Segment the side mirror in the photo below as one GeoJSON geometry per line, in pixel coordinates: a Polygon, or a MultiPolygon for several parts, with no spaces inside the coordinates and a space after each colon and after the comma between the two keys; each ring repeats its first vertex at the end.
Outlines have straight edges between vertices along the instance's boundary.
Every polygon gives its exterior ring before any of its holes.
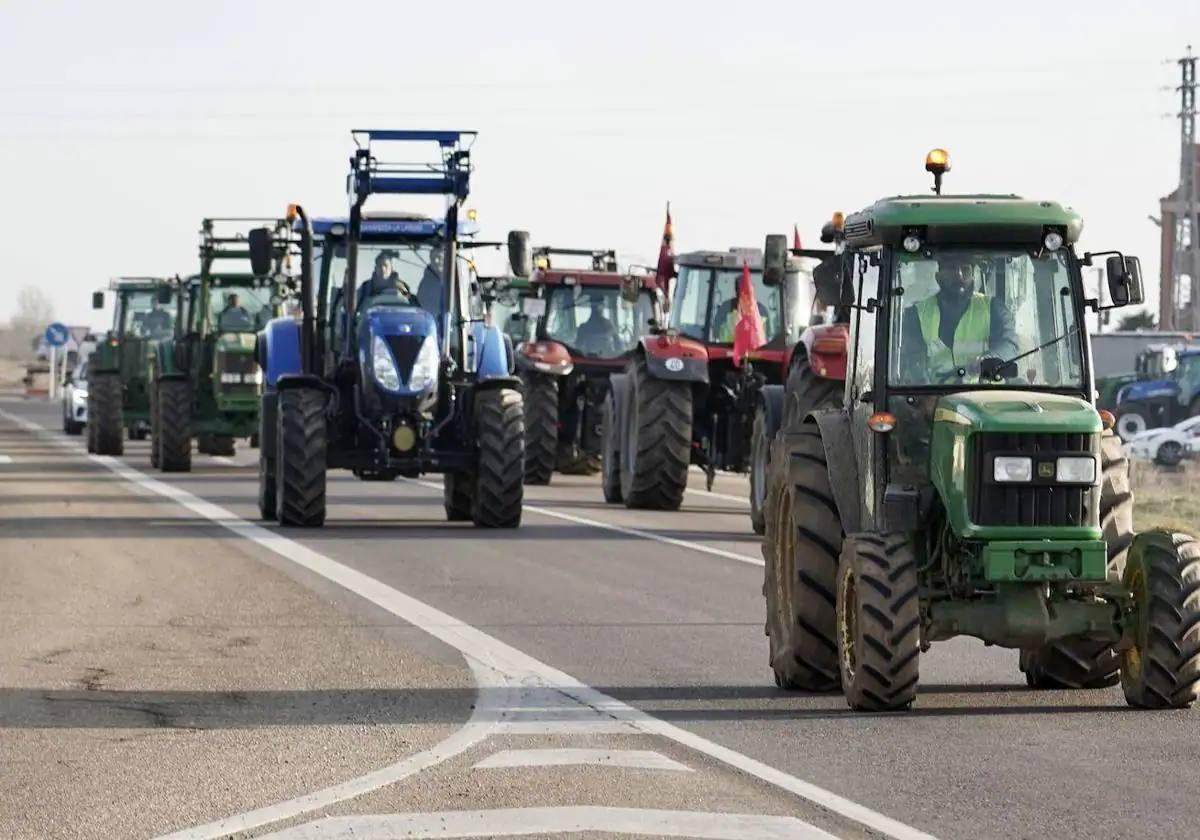
{"type": "Polygon", "coordinates": [[[261,277],[270,274],[272,269],[273,245],[274,245],[272,231],[268,228],[255,228],[248,232],[248,247],[252,271],[254,275],[261,277]]]}
{"type": "Polygon", "coordinates": [[[174,295],[174,291],[171,286],[160,286],[156,292],[156,298],[159,304],[169,305],[173,301],[174,295]]]}
{"type": "Polygon", "coordinates": [[[1138,305],[1144,302],[1144,294],[1140,269],[1140,262],[1137,257],[1125,257],[1118,255],[1106,258],[1106,270],[1110,299],[1114,306],[1138,305]]]}
{"type": "Polygon", "coordinates": [[[785,275],[789,253],[786,236],[779,234],[767,234],[763,254],[763,283],[768,286],[776,286],[781,283],[785,275]]]}
{"type": "Polygon", "coordinates": [[[101,290],[93,293],[92,298],[92,308],[98,310],[104,308],[104,294],[101,290]]]}
{"type": "Polygon", "coordinates": [[[524,278],[530,276],[532,270],[529,239],[529,233],[525,231],[510,231],[507,240],[508,255],[511,271],[515,276],[524,278]]]}
{"type": "Polygon", "coordinates": [[[823,243],[833,243],[836,239],[837,229],[831,220],[822,226],[820,234],[820,241],[823,243]]]}
{"type": "Polygon", "coordinates": [[[814,268],[813,275],[816,297],[819,304],[825,307],[842,305],[846,303],[845,298],[846,285],[845,280],[844,258],[839,255],[824,260],[814,268]]]}
{"type": "Polygon", "coordinates": [[[620,294],[623,300],[631,304],[636,304],[639,299],[641,286],[639,277],[632,275],[625,275],[621,277],[620,290],[620,294]]]}

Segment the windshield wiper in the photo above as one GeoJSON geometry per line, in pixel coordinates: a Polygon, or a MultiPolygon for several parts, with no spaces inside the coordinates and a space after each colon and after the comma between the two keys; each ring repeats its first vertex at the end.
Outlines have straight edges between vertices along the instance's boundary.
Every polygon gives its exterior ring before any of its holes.
{"type": "Polygon", "coordinates": [[[985,357],[980,360],[980,378],[987,380],[995,380],[1014,377],[1018,374],[1016,363],[1064,340],[1078,330],[1078,325],[1074,325],[1062,334],[1032,349],[1005,360],[993,356],[985,357]]]}

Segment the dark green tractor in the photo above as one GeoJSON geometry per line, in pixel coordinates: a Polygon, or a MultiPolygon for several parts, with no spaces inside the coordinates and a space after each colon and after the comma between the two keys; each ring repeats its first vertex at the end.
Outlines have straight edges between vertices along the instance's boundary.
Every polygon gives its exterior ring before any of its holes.
{"type": "Polygon", "coordinates": [[[201,230],[200,273],[180,282],[179,291],[183,323],[175,338],[159,343],[155,357],[151,417],[151,464],[165,472],[190,472],[193,438],[199,453],[220,456],[234,455],[236,438],[251,438],[257,434],[262,374],[255,353],[257,334],[270,319],[280,314],[287,290],[279,270],[268,276],[257,276],[251,271],[246,234],[250,228],[268,226],[279,243],[277,253],[283,255],[287,232],[287,221],[254,219],[204,219],[201,230]]]}
{"type": "MultiPolygon", "coordinates": [[[[1130,479],[1110,413],[1096,410],[1084,311],[1101,305],[1085,296],[1081,270],[1101,254],[1075,254],[1081,217],[1059,204],[1007,196],[941,196],[944,152],[929,157],[937,194],[887,198],[846,219],[841,272],[844,305],[852,307],[849,372],[841,407],[810,412],[781,430],[772,446],[764,556],[770,662],[778,685],[787,689],[841,690],[855,710],[907,709],[917,696],[920,653],[932,643],[962,635],[1020,651],[1019,665],[1031,687],[1094,688],[1120,683],[1130,705],[1146,708],[1184,708],[1196,699],[1200,674],[1200,544],[1190,536],[1157,531],[1133,534],[1130,479]]],[[[1138,305],[1143,299],[1138,259],[1105,252],[1112,305],[1138,305]]],[[[768,270],[780,271],[786,242],[768,238],[768,270]]]]}
{"type": "MultiPolygon", "coordinates": [[[[115,280],[109,286],[115,300],[112,326],[88,358],[88,404],[87,447],[89,452],[106,455],[122,455],[126,433],[131,440],[144,440],[150,428],[150,365],[157,343],[172,336],[176,314],[170,281],[161,278],[128,277],[115,280]]],[[[105,304],[105,292],[98,291],[93,294],[93,308],[102,309],[105,304]]]]}

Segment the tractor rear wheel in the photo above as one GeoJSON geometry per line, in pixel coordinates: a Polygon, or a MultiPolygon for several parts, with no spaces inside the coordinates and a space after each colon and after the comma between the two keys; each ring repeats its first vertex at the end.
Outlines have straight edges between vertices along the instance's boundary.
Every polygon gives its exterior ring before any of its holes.
{"type": "Polygon", "coordinates": [[[818,409],[841,405],[845,387],[845,381],[818,377],[806,359],[799,359],[792,367],[786,383],[781,428],[793,432],[803,424],[808,413],[818,409]]]}
{"type": "Polygon", "coordinates": [[[827,691],[838,689],[839,681],[835,612],[838,560],[843,541],[842,527],[830,484],[822,441],[816,426],[804,426],[795,432],[778,434],[772,446],[768,484],[766,529],[762,550],[764,561],[764,594],[766,602],[766,632],[769,638],[769,662],[778,686],[788,690],[827,691]]]}
{"type": "Polygon", "coordinates": [[[843,544],[838,575],[837,600],[837,634],[843,692],[851,708],[864,711],[890,711],[907,709],[916,698],[919,676],[920,626],[917,565],[907,534],[862,533],[847,536],[843,544]]]}
{"type": "Polygon", "coordinates": [[[1187,708],[1200,696],[1200,542],[1188,535],[1153,530],[1137,536],[1130,551],[1123,580],[1134,599],[1136,620],[1134,645],[1121,654],[1121,685],[1129,706],[1150,709],[1187,708]]]}
{"type": "Polygon", "coordinates": [[[94,427],[94,444],[96,454],[118,456],[123,454],[124,435],[122,402],[123,396],[120,375],[116,373],[95,374],[89,384],[89,425],[94,427]]]}
{"type": "Polygon", "coordinates": [[[1119,413],[1116,420],[1116,431],[1120,438],[1127,441],[1133,437],[1149,428],[1148,422],[1143,414],[1135,410],[1126,410],[1119,413]]]}
{"type": "Polygon", "coordinates": [[[621,410],[625,396],[626,378],[623,374],[615,374],[610,377],[609,387],[600,411],[601,441],[602,446],[601,463],[602,487],[605,501],[609,503],[618,503],[622,502],[620,464],[621,466],[620,443],[623,436],[620,424],[622,414],[621,410]]]}
{"type": "Polygon", "coordinates": [[[771,440],[768,428],[767,406],[761,401],[756,409],[752,426],[749,482],[750,492],[750,515],[753,532],[760,535],[765,533],[765,513],[771,440]]]}
{"type": "Polygon", "coordinates": [[[278,400],[276,441],[277,447],[275,463],[277,512],[279,523],[286,526],[318,527],[324,524],[326,513],[326,396],[323,391],[312,388],[295,388],[280,392],[278,400]]]}
{"type": "Polygon", "coordinates": [[[159,382],[158,388],[160,436],[157,443],[159,448],[159,467],[164,472],[190,472],[192,456],[191,414],[192,402],[192,391],[190,382],[185,379],[167,379],[159,382]]]}
{"type": "Polygon", "coordinates": [[[214,456],[229,457],[235,455],[236,451],[234,437],[226,435],[212,435],[210,442],[209,454],[214,456]]]}
{"type": "MultiPolygon", "coordinates": [[[[260,516],[264,521],[276,521],[278,516],[276,458],[276,453],[263,446],[259,451],[258,468],[258,505],[260,516]]],[[[260,439],[270,440],[272,436],[268,430],[278,425],[278,393],[264,393],[261,399],[258,434],[260,439]]]]}
{"type": "Polygon", "coordinates": [[[525,446],[524,410],[522,394],[517,389],[495,388],[477,392],[475,396],[476,437],[478,444],[478,461],[476,471],[476,484],[471,518],[478,527],[514,528],[520,525],[523,497],[525,446]]]}
{"type": "MultiPolygon", "coordinates": [[[[1074,637],[1059,640],[1036,649],[1021,651],[1019,665],[1030,687],[1050,689],[1091,689],[1111,687],[1119,681],[1119,657],[1110,644],[1089,639],[1074,637]]],[[[1100,504],[1100,524],[1108,551],[1107,575],[1110,582],[1120,582],[1124,571],[1127,553],[1134,538],[1133,525],[1133,495],[1130,482],[1128,461],[1124,456],[1119,438],[1108,430],[1101,438],[1101,454],[1102,480],[1100,504]]]]}
{"type": "MultiPolygon", "coordinates": [[[[86,449],[89,454],[94,454],[96,451],[96,427],[94,422],[88,422],[85,429],[86,443],[86,449]]],[[[90,394],[89,396],[89,415],[92,410],[92,406],[90,402],[90,394]]]]}
{"type": "Polygon", "coordinates": [[[148,388],[150,407],[150,435],[149,439],[150,445],[150,463],[152,468],[156,469],[160,467],[159,451],[161,436],[161,425],[159,400],[157,384],[153,381],[148,388]]]}
{"type": "Polygon", "coordinates": [[[525,483],[533,485],[546,485],[550,483],[557,456],[559,408],[558,378],[534,373],[524,376],[525,424],[525,483]]]}
{"type": "Polygon", "coordinates": [[[625,507],[660,510],[676,510],[680,507],[686,487],[692,437],[692,393],[690,383],[656,378],[649,373],[645,359],[639,356],[630,363],[627,386],[620,475],[622,496],[625,507]]]}
{"type": "Polygon", "coordinates": [[[443,496],[445,513],[449,522],[469,521],[472,516],[475,484],[476,480],[474,474],[467,472],[445,473],[443,477],[443,496]]]}

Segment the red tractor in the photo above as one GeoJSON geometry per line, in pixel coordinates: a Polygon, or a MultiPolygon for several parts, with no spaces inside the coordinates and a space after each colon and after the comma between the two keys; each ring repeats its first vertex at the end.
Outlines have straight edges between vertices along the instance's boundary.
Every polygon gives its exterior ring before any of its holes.
{"type": "Polygon", "coordinates": [[[610,375],[621,369],[660,315],[661,305],[653,277],[618,273],[615,252],[541,247],[533,251],[535,268],[524,309],[538,315],[533,338],[518,345],[515,358],[524,385],[526,442],[525,481],[529,484],[548,484],[555,469],[565,473],[588,474],[598,472],[601,447],[599,411],[608,392],[610,375]],[[590,263],[582,268],[564,268],[551,262],[560,257],[586,258],[590,263]]]}
{"type": "MultiPolygon", "coordinates": [[[[603,491],[607,502],[623,502],[627,507],[668,510],[679,509],[686,488],[689,465],[699,465],[706,473],[710,490],[716,471],[746,472],[751,464],[756,439],[770,440],[781,422],[784,405],[784,378],[796,349],[804,333],[814,317],[813,270],[833,251],[796,249],[792,254],[781,277],[762,277],[762,252],[755,249],[692,252],[678,256],[668,327],[641,339],[622,374],[614,375],[603,415],[603,491]],[[733,357],[733,335],[738,317],[737,288],[744,264],[748,266],[767,341],[736,367],[733,357]]],[[[752,496],[752,522],[760,531],[764,497],[752,496]]],[[[812,357],[821,358],[825,345],[811,347],[812,357]]]]}

